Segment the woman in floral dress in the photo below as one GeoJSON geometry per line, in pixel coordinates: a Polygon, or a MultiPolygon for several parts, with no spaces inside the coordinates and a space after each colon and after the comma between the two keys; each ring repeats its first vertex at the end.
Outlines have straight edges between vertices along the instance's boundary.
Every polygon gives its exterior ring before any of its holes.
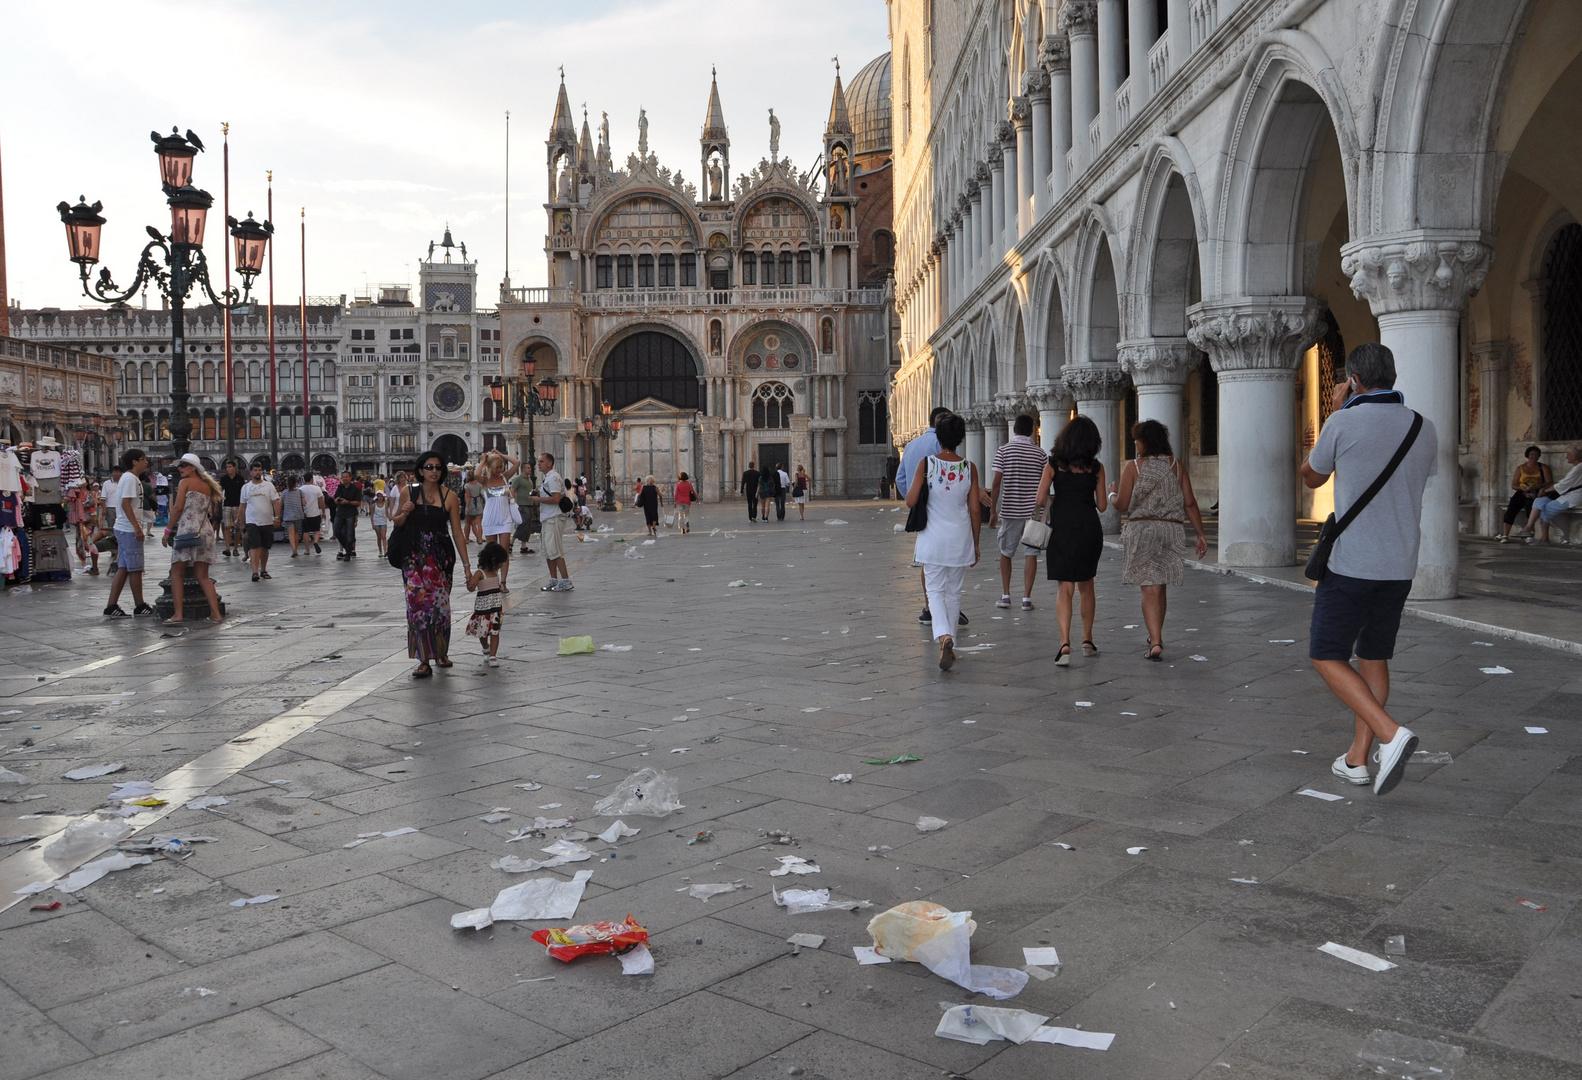
{"type": "Polygon", "coordinates": [[[164,530],[163,545],[172,548],[170,571],[173,612],[170,623],[184,622],[184,579],[186,567],[191,565],[209,605],[209,622],[223,622],[221,605],[208,571],[215,555],[214,509],[222,496],[222,489],[216,480],[206,473],[196,455],[189,453],[178,460],[177,465],[180,481],[171,504],[169,517],[172,524],[164,530]],[[175,547],[176,537],[198,537],[197,544],[175,547]]]}
{"type": "Polygon", "coordinates": [[[444,483],[447,463],[441,454],[431,451],[418,458],[415,471],[419,482],[401,489],[399,507],[390,519],[399,530],[411,519],[413,528],[406,533],[408,542],[403,565],[408,627],[409,656],[421,661],[412,674],[415,679],[432,676],[432,663],[445,668],[453,666],[448,656],[451,628],[451,592],[458,551],[466,574],[471,572],[459,498],[444,483]]]}

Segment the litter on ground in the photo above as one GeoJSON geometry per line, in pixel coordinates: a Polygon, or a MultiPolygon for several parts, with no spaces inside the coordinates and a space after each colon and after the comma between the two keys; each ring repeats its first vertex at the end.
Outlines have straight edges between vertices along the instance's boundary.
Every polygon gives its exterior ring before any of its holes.
{"type": "Polygon", "coordinates": [[[781,864],[778,869],[769,871],[770,876],[780,877],[792,874],[803,875],[821,872],[820,868],[815,864],[799,856],[789,855],[777,857],[777,861],[781,864]]]}
{"type": "Polygon", "coordinates": [[[1397,965],[1381,958],[1331,941],[1319,947],[1319,951],[1323,952],[1375,972],[1382,972],[1396,967],[1397,965]]]}
{"type": "Polygon", "coordinates": [[[873,765],[881,765],[902,764],[921,761],[921,757],[910,754],[902,754],[888,759],[882,759],[872,760],[864,759],[862,763],[873,765]]]}
{"type": "Polygon", "coordinates": [[[634,773],[619,783],[611,794],[595,803],[594,812],[597,816],[620,817],[631,815],[654,817],[663,817],[683,808],[675,779],[665,773],[648,767],[634,773]]]}
{"type": "Polygon", "coordinates": [[[1310,797],[1326,801],[1342,801],[1344,797],[1339,795],[1310,789],[1301,789],[1296,794],[1310,797]]]}
{"type": "Polygon", "coordinates": [[[949,823],[947,820],[935,817],[925,816],[921,816],[916,823],[917,830],[924,833],[936,831],[946,828],[949,823]]]}
{"type": "Polygon", "coordinates": [[[982,1046],[992,1041],[1010,1041],[1019,1045],[1028,1042],[1050,1017],[1015,1009],[1008,1009],[971,1005],[951,1005],[940,1003],[946,1007],[935,1032],[936,1036],[982,1046]]]}
{"type": "Polygon", "coordinates": [[[796,933],[787,939],[787,943],[800,947],[820,949],[826,940],[824,936],[808,933],[796,933]]]}
{"type": "Polygon", "coordinates": [[[241,898],[231,901],[229,906],[240,908],[252,905],[259,905],[268,903],[279,898],[278,894],[261,894],[261,895],[245,898],[241,898]]]}

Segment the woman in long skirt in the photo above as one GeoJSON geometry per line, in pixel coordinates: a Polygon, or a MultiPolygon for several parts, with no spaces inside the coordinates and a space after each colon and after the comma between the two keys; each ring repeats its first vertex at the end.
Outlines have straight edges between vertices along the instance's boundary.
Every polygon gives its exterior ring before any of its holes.
{"type": "Polygon", "coordinates": [[[906,498],[907,507],[915,507],[927,487],[927,526],[917,534],[913,561],[922,564],[934,639],[940,646],[939,667],[948,671],[955,663],[954,638],[966,570],[979,562],[979,531],[983,520],[977,510],[981,503],[977,467],[955,452],[965,438],[965,421],[952,413],[939,417],[934,426],[941,450],[918,465],[906,498]]]}
{"type": "Polygon", "coordinates": [[[448,656],[451,627],[451,590],[458,551],[466,574],[471,572],[459,498],[443,484],[447,462],[440,453],[429,451],[418,459],[415,470],[420,482],[401,491],[399,507],[391,519],[399,530],[410,518],[413,524],[403,563],[408,627],[409,656],[420,661],[412,676],[423,679],[432,675],[432,664],[447,668],[453,665],[448,656]]]}

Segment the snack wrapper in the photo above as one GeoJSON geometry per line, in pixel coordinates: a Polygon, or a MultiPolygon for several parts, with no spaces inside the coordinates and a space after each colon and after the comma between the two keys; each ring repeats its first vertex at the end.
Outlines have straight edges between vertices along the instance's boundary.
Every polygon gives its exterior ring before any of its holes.
{"type": "Polygon", "coordinates": [[[549,955],[566,963],[585,955],[620,954],[648,941],[648,932],[629,914],[623,923],[600,922],[561,928],[550,928],[533,931],[531,938],[546,947],[549,955]]]}

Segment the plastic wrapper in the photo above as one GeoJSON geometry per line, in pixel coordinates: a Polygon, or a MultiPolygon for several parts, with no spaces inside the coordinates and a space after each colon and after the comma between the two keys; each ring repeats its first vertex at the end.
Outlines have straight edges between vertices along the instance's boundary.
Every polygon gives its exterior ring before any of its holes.
{"type": "Polygon", "coordinates": [[[913,950],[957,925],[966,925],[969,936],[976,931],[976,923],[970,917],[970,912],[956,913],[936,903],[925,901],[911,901],[886,910],[870,920],[867,929],[879,954],[896,959],[914,961],[913,950]]]}
{"type": "Polygon", "coordinates": [[[15,772],[0,766],[0,787],[10,786],[19,787],[26,786],[32,783],[28,778],[15,772]]]}
{"type": "Polygon", "coordinates": [[[592,636],[574,636],[559,639],[558,655],[563,656],[581,654],[589,654],[596,652],[592,636]]]}
{"type": "Polygon", "coordinates": [[[43,854],[46,859],[54,861],[66,861],[87,858],[123,840],[135,831],[133,826],[122,821],[79,820],[70,823],[58,838],[43,849],[43,854]]]}
{"type": "Polygon", "coordinates": [[[666,773],[644,767],[621,782],[610,795],[594,803],[595,815],[618,817],[630,815],[662,817],[683,808],[675,779],[666,773]]]}
{"type": "Polygon", "coordinates": [[[647,943],[649,933],[629,914],[622,923],[601,922],[571,926],[566,928],[548,928],[535,931],[531,935],[534,940],[546,946],[549,955],[566,963],[584,955],[621,954],[647,943]]]}

